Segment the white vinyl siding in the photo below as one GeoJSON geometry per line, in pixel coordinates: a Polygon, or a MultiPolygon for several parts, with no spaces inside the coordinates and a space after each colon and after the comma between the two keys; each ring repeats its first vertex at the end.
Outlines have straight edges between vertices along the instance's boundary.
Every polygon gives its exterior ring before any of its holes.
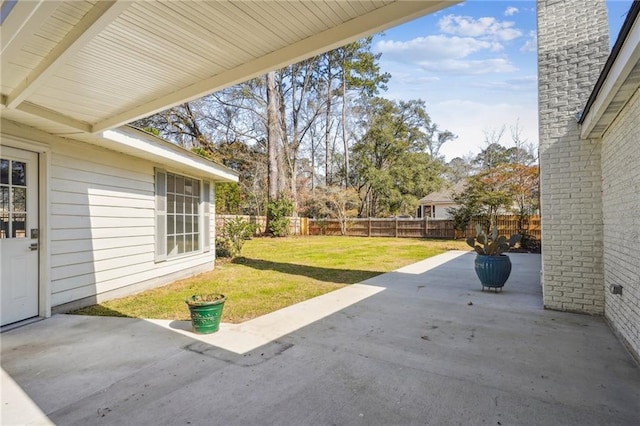
{"type": "Polygon", "coordinates": [[[162,278],[196,268],[213,268],[213,253],[198,253],[173,259],[169,262],[156,263],[156,225],[155,172],[154,165],[150,162],[107,150],[73,142],[52,144],[51,178],[50,182],[51,290],[51,303],[53,307],[77,300],[116,291],[126,291],[127,287],[152,280],[157,286],[172,280],[162,278]]]}

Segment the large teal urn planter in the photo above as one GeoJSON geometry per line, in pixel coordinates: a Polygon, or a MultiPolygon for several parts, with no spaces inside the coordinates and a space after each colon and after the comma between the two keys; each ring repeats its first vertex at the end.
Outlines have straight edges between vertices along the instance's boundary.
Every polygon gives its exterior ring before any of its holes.
{"type": "Polygon", "coordinates": [[[511,271],[511,263],[509,257],[505,255],[492,256],[488,255],[477,255],[474,263],[476,273],[482,285],[482,291],[486,287],[490,289],[501,290],[508,279],[511,271]]]}

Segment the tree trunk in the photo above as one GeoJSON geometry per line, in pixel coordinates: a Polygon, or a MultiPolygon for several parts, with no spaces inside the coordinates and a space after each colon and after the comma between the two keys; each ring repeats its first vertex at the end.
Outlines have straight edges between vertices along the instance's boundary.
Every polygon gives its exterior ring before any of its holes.
{"type": "Polygon", "coordinates": [[[331,141],[330,133],[331,117],[330,118],[331,110],[331,103],[330,94],[328,94],[326,115],[325,120],[325,186],[330,186],[331,182],[330,170],[331,150],[331,141]]]}
{"type": "Polygon", "coordinates": [[[281,196],[287,192],[288,181],[290,169],[288,164],[291,160],[289,149],[289,144],[286,119],[286,108],[282,90],[281,81],[276,82],[275,88],[278,101],[277,104],[278,109],[279,135],[279,140],[277,156],[278,172],[278,195],[281,196]]]}
{"type": "Polygon", "coordinates": [[[325,121],[325,186],[331,186],[331,171],[330,167],[331,161],[331,134],[331,126],[332,92],[333,75],[331,69],[332,65],[330,56],[327,57],[328,64],[327,69],[327,97],[325,121]]]}
{"type": "Polygon", "coordinates": [[[347,113],[346,114],[347,106],[347,96],[346,85],[347,77],[346,75],[347,71],[346,67],[343,67],[342,90],[342,135],[344,147],[344,154],[345,176],[345,188],[348,188],[350,184],[349,181],[349,171],[350,167],[349,162],[349,149],[347,135],[347,125],[346,121],[347,113]]]}
{"type": "Polygon", "coordinates": [[[275,72],[269,72],[266,76],[267,102],[267,134],[268,156],[268,202],[275,201],[278,197],[278,183],[279,179],[278,158],[278,146],[280,142],[279,132],[280,126],[280,122],[278,119],[278,96],[276,92],[276,85],[275,72]]]}

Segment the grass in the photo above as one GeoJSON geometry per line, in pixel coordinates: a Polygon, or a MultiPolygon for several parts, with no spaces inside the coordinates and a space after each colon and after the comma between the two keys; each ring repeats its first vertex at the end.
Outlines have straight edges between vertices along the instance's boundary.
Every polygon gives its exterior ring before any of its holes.
{"type": "Polygon", "coordinates": [[[137,294],[74,311],[75,314],[117,316],[160,319],[189,320],[189,314],[184,299],[194,294],[221,293],[227,296],[222,318],[223,322],[239,323],[285,307],[398,268],[452,249],[468,250],[465,242],[413,239],[336,237],[308,237],[304,238],[260,238],[247,241],[241,256],[230,262],[217,262],[215,270],[137,294]]]}

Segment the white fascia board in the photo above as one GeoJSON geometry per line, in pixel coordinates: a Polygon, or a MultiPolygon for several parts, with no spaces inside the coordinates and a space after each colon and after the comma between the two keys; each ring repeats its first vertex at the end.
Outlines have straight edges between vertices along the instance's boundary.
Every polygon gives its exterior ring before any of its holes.
{"type": "Polygon", "coordinates": [[[209,178],[217,182],[238,182],[239,178],[238,173],[224,166],[215,163],[168,142],[134,129],[121,127],[117,129],[104,131],[100,135],[102,139],[106,141],[105,147],[156,163],[171,169],[176,169],[209,178]]]}
{"type": "Polygon", "coordinates": [[[640,60],[640,18],[634,24],[626,39],[622,48],[615,60],[596,98],[582,124],[581,133],[581,139],[597,138],[603,135],[593,135],[592,132],[601,119],[607,108],[613,100],[621,86],[622,86],[634,67],[640,60]]]}

